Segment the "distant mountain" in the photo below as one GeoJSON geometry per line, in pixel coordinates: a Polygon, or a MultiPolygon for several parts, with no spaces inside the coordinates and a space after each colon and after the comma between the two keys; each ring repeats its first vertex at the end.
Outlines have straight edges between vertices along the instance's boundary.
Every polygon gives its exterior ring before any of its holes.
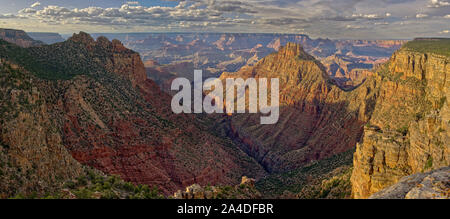
{"type": "Polygon", "coordinates": [[[181,62],[190,62],[195,69],[201,69],[208,72],[213,76],[219,76],[223,71],[232,72],[237,71],[245,65],[253,65],[262,58],[278,50],[289,42],[301,44],[305,51],[309,53],[322,62],[326,68],[327,73],[334,78],[341,87],[354,87],[360,84],[367,76],[366,71],[379,64],[386,62],[395,50],[399,49],[406,41],[398,40],[344,40],[312,39],[306,35],[298,34],[261,34],[239,33],[139,33],[137,34],[105,34],[109,37],[122,40],[126,46],[139,52],[145,61],[154,60],[163,65],[176,65],[181,62]]]}
{"type": "Polygon", "coordinates": [[[61,35],[57,33],[39,32],[28,32],[27,34],[32,38],[38,41],[44,42],[46,44],[50,44],[57,43],[65,41],[65,40],[61,35]]]}
{"type": "Polygon", "coordinates": [[[0,39],[17,45],[23,47],[27,48],[25,47],[39,46],[45,44],[42,42],[34,39],[29,36],[28,34],[21,30],[8,29],[4,29],[0,28],[0,39]]]}

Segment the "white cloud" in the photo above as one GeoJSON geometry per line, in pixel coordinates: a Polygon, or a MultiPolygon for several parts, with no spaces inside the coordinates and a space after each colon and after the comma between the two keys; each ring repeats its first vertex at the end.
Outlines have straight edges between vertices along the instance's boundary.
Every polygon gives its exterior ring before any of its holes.
{"type": "Polygon", "coordinates": [[[389,25],[389,23],[387,22],[378,22],[374,23],[374,25],[389,25]]]}
{"type": "MultiPolygon", "coordinates": [[[[445,24],[448,12],[443,6],[450,0],[433,1],[429,0],[384,0],[380,1],[366,0],[205,0],[181,0],[176,7],[153,6],[149,7],[135,4],[128,4],[118,7],[90,7],[82,8],[62,7],[66,4],[40,7],[34,4],[19,11],[16,16],[19,23],[33,27],[34,31],[42,26],[64,33],[81,30],[97,32],[112,29],[117,32],[140,31],[188,31],[251,32],[278,32],[295,33],[304,32],[315,37],[346,38],[372,38],[376,37],[387,38],[407,38],[429,32],[439,33],[445,24]],[[437,5],[442,8],[428,7],[431,5],[437,5]],[[400,32],[398,26],[404,26],[400,32]],[[416,20],[428,17],[428,19],[416,20]]],[[[5,15],[0,15],[0,19],[5,19],[5,15]]]]}
{"type": "Polygon", "coordinates": [[[11,19],[16,18],[18,17],[12,14],[2,14],[4,15],[0,14],[0,19],[11,19]]]}
{"type": "Polygon", "coordinates": [[[376,14],[353,14],[352,17],[355,18],[359,18],[374,19],[378,19],[383,18],[380,15],[376,14]]]}
{"type": "Polygon", "coordinates": [[[172,23],[180,21],[197,21],[201,22],[208,21],[213,21],[228,20],[225,18],[219,19],[220,12],[207,9],[197,9],[191,10],[182,8],[162,7],[157,6],[155,7],[133,6],[125,4],[118,8],[106,8],[94,7],[69,9],[64,7],[56,6],[48,6],[40,10],[36,10],[32,8],[26,8],[19,11],[19,15],[26,17],[37,19],[43,22],[56,23],[60,22],[71,23],[102,24],[100,25],[121,24],[126,24],[149,25],[154,24],[163,25],[168,23],[172,23]]]}
{"type": "Polygon", "coordinates": [[[30,7],[32,8],[40,6],[42,4],[40,2],[37,2],[33,3],[30,7]]]}
{"type": "Polygon", "coordinates": [[[425,18],[430,16],[427,14],[418,14],[417,13],[416,18],[425,18]]]}
{"type": "Polygon", "coordinates": [[[441,0],[430,0],[430,4],[429,2],[428,7],[433,8],[438,8],[448,6],[450,6],[450,2],[441,0]]]}

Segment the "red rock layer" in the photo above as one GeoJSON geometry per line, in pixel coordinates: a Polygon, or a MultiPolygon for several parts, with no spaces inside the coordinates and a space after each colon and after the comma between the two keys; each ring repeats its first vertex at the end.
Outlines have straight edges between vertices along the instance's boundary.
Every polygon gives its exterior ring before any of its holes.
{"type": "Polygon", "coordinates": [[[222,139],[208,133],[205,126],[200,125],[199,118],[192,115],[176,115],[171,112],[170,103],[171,97],[161,91],[153,81],[147,78],[144,66],[138,54],[125,48],[120,42],[115,40],[111,42],[102,37],[95,41],[89,35],[82,33],[72,37],[69,41],[77,43],[80,47],[89,50],[93,60],[102,59],[100,64],[104,72],[94,76],[80,76],[68,81],[59,81],[55,92],[61,94],[54,99],[52,107],[55,118],[62,126],[64,144],[76,160],[83,164],[94,167],[106,173],[119,175],[125,180],[141,184],[156,185],[168,194],[194,183],[205,184],[234,184],[247,170],[252,170],[255,177],[260,177],[264,173],[257,163],[245,160],[245,154],[222,139]]]}

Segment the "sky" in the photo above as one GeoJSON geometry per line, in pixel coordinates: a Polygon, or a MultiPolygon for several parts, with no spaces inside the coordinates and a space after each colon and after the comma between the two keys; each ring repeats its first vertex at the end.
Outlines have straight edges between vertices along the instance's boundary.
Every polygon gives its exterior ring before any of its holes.
{"type": "Polygon", "coordinates": [[[143,0],[137,1],[105,0],[0,0],[0,28],[21,29],[30,32],[56,32],[67,34],[82,31],[93,33],[163,32],[221,32],[284,33],[307,34],[313,37],[318,37],[336,39],[411,39],[415,37],[450,37],[450,0],[143,0]]]}

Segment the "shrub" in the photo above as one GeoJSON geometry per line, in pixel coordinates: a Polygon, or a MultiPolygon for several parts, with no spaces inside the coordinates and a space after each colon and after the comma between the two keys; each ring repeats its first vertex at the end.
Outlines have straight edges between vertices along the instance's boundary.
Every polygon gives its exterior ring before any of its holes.
{"type": "Polygon", "coordinates": [[[424,169],[424,170],[428,170],[432,168],[433,164],[433,159],[430,155],[429,157],[425,164],[424,169]]]}
{"type": "Polygon", "coordinates": [[[404,136],[406,136],[408,134],[408,130],[409,131],[407,126],[404,126],[398,129],[396,130],[404,136]]]}

